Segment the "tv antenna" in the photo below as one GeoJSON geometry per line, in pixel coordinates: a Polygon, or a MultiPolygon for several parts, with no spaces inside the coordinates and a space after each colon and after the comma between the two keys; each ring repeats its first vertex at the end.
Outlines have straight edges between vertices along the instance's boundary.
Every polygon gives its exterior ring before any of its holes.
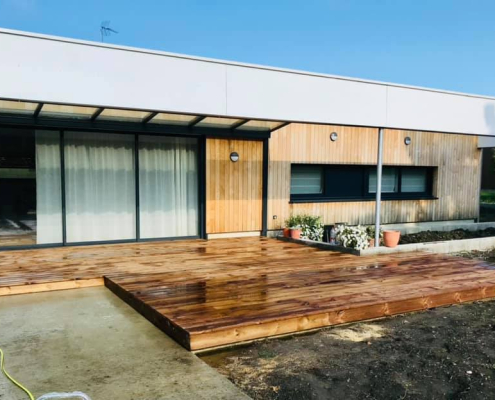
{"type": "Polygon", "coordinates": [[[101,24],[100,30],[101,34],[101,41],[104,42],[104,38],[109,36],[113,33],[117,34],[119,33],[115,30],[109,27],[110,23],[110,21],[103,21],[101,24]]]}

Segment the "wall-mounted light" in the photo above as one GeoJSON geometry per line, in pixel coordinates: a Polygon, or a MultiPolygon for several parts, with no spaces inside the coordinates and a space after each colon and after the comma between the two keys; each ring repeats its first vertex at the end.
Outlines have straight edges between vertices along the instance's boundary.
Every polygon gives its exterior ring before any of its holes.
{"type": "Polygon", "coordinates": [[[410,137],[408,136],[406,137],[405,137],[404,141],[405,145],[410,145],[412,141],[410,137]]]}
{"type": "Polygon", "coordinates": [[[336,141],[338,139],[338,135],[337,132],[332,132],[330,135],[331,142],[332,141],[336,141]]]}
{"type": "Polygon", "coordinates": [[[232,152],[230,155],[230,160],[233,162],[237,162],[239,159],[239,154],[236,152],[232,152]]]}

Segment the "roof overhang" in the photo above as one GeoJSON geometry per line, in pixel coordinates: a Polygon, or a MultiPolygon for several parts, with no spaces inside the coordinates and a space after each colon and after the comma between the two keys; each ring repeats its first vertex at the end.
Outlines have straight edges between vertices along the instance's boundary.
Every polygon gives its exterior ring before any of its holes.
{"type": "Polygon", "coordinates": [[[361,126],[456,133],[484,136],[495,136],[495,98],[384,83],[193,57],[126,47],[102,44],[0,29],[0,47],[4,55],[0,64],[0,99],[32,103],[35,108],[28,111],[41,118],[51,111],[47,105],[53,105],[77,108],[78,118],[124,118],[123,111],[129,112],[127,118],[145,124],[188,124],[196,118],[207,117],[197,123],[218,125],[232,129],[272,130],[283,123],[296,122],[361,126]]]}
{"type": "Polygon", "coordinates": [[[0,99],[0,123],[11,123],[19,125],[34,125],[49,128],[67,128],[76,127],[82,129],[145,131],[152,133],[161,133],[165,132],[180,134],[195,134],[237,136],[269,137],[269,133],[285,126],[287,122],[277,121],[271,121],[186,114],[170,113],[155,111],[109,108],[81,105],[73,105],[15,100],[0,99]]]}

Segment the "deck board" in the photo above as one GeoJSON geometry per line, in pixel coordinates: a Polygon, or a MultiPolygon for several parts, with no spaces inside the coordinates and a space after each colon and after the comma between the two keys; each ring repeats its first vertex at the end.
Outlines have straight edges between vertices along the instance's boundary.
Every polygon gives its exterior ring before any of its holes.
{"type": "Polygon", "coordinates": [[[240,238],[206,241],[198,240],[76,247],[0,252],[0,295],[75,288],[103,284],[185,347],[195,351],[259,338],[302,331],[340,323],[369,319],[439,306],[495,297],[495,267],[485,262],[449,256],[423,253],[403,253],[365,257],[358,257],[265,238],[240,238]]]}

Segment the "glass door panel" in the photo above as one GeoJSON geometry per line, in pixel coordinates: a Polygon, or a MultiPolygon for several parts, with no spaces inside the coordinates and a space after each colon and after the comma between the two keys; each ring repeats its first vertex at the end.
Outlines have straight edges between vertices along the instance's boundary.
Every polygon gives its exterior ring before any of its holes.
{"type": "Polygon", "coordinates": [[[60,135],[58,131],[49,131],[20,128],[0,128],[0,246],[15,246],[43,244],[56,244],[62,242],[61,175],[60,164],[60,135]]]}
{"type": "Polygon", "coordinates": [[[134,135],[78,132],[66,132],[64,141],[65,167],[66,215],[67,243],[136,239],[136,221],[134,151],[134,135]]]}
{"type": "Polygon", "coordinates": [[[184,138],[153,136],[139,136],[139,182],[140,204],[140,237],[144,239],[191,236],[198,236],[198,171],[197,158],[198,144],[196,138],[184,138]]]}

